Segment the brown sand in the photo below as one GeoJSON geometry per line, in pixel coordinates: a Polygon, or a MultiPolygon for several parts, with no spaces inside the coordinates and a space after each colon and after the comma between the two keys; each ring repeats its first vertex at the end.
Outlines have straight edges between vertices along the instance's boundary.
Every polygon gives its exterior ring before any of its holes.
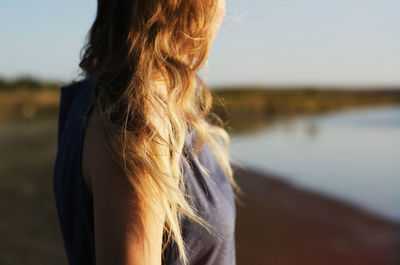
{"type": "Polygon", "coordinates": [[[249,264],[256,265],[278,264],[283,265],[339,265],[390,265],[400,264],[400,225],[396,224],[360,210],[345,203],[311,192],[300,189],[281,180],[275,176],[247,169],[236,169],[237,178],[245,194],[242,198],[243,204],[238,206],[237,227],[236,231],[237,241],[237,256],[238,264],[243,265],[249,264]]]}

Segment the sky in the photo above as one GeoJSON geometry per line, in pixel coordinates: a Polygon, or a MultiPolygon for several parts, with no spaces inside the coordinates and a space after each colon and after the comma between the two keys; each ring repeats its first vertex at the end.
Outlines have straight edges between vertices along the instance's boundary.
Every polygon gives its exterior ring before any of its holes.
{"type": "MultiPolygon", "coordinates": [[[[212,86],[249,84],[254,85],[313,85],[400,86],[400,1],[396,0],[227,0],[227,15],[211,50],[208,62],[202,74],[208,84],[212,86]]],[[[0,76],[13,78],[20,75],[66,81],[79,78],[79,54],[84,42],[86,34],[95,16],[97,0],[71,0],[67,1],[53,0],[2,0],[0,7],[0,76]]]]}

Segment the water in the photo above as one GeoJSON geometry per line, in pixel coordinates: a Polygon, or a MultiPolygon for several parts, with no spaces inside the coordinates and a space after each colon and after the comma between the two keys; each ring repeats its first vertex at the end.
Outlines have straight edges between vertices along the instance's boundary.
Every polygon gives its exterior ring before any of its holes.
{"type": "Polygon", "coordinates": [[[244,164],[278,174],[294,184],[347,201],[364,209],[391,219],[400,221],[400,107],[381,107],[376,108],[345,111],[311,117],[301,117],[287,121],[280,121],[262,131],[241,135],[233,135],[231,150],[233,158],[244,164]]]}

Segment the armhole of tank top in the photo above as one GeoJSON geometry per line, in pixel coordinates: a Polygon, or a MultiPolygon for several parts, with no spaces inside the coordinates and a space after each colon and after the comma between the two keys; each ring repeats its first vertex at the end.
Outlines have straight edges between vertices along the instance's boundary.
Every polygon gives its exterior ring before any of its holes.
{"type": "Polygon", "coordinates": [[[81,130],[82,130],[79,149],[80,147],[79,163],[80,167],[79,171],[80,173],[79,180],[84,190],[85,196],[89,198],[92,202],[93,199],[92,194],[85,181],[83,171],[83,152],[84,142],[88,120],[90,116],[93,109],[93,106],[91,98],[91,94],[89,92],[89,102],[84,111],[82,119],[83,117],[83,121],[81,130]]]}

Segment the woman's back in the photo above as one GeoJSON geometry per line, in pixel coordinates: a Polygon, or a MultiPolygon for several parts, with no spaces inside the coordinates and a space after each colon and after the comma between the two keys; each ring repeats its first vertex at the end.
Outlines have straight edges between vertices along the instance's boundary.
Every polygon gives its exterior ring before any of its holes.
{"type": "MultiPolygon", "coordinates": [[[[95,264],[94,218],[93,211],[93,198],[91,192],[85,184],[82,169],[82,153],[88,117],[93,107],[92,92],[94,83],[89,80],[84,80],[62,88],[60,106],[58,144],[58,151],[54,171],[54,188],[58,213],[66,250],[70,264],[95,264]]],[[[199,161],[209,172],[211,179],[202,172],[194,158],[191,144],[195,133],[187,136],[185,147],[189,160],[182,159],[183,172],[185,177],[184,181],[186,190],[191,199],[190,203],[198,211],[198,215],[215,228],[213,236],[199,224],[185,218],[181,218],[181,229],[186,248],[189,264],[235,264],[235,246],[234,242],[235,208],[231,186],[213,153],[206,143],[199,152],[199,161]]],[[[167,246],[163,258],[163,264],[181,264],[176,246],[173,242],[167,246]]]]}

